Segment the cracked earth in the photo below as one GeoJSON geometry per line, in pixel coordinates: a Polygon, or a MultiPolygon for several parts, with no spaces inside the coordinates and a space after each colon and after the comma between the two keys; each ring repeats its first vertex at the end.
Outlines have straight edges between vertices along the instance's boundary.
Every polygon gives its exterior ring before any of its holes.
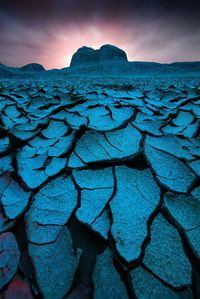
{"type": "Polygon", "coordinates": [[[35,298],[54,299],[68,298],[73,299],[124,299],[128,298],[139,299],[177,298],[185,299],[200,299],[200,86],[191,84],[135,85],[124,88],[110,85],[92,84],[81,84],[74,86],[61,82],[25,81],[2,82],[0,86],[0,279],[0,299],[31,299],[35,298]]]}

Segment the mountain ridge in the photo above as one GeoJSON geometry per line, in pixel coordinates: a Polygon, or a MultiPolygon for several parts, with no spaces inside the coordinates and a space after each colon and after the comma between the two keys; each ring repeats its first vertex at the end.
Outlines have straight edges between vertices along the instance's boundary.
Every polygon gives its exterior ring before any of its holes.
{"type": "Polygon", "coordinates": [[[43,76],[61,74],[69,76],[83,75],[88,76],[100,75],[107,76],[145,76],[172,75],[183,76],[193,74],[200,76],[200,61],[187,61],[167,63],[136,61],[128,61],[125,51],[113,45],[104,45],[99,49],[95,49],[85,46],[78,49],[72,56],[71,62],[69,67],[65,67],[61,69],[56,69],[46,70],[41,64],[35,63],[30,63],[21,67],[10,67],[0,63],[0,78],[19,75],[21,76],[31,74],[29,75],[35,76],[38,72],[43,76]]]}

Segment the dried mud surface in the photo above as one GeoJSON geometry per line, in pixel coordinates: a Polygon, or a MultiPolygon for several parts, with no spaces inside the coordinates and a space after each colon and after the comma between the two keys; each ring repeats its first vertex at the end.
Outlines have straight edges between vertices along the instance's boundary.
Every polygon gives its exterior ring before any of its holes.
{"type": "Polygon", "coordinates": [[[200,298],[200,105],[200,85],[187,82],[168,82],[156,84],[107,84],[89,82],[76,84],[52,81],[23,80],[2,81],[0,85],[0,259],[0,299],[31,299],[35,298],[56,299],[69,298],[74,299],[103,298],[116,299],[133,298],[144,299],[169,298],[196,299],[200,298]]]}

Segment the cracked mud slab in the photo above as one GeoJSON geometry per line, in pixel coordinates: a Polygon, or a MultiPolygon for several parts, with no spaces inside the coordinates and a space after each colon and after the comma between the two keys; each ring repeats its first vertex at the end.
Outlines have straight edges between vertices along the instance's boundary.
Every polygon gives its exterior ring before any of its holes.
{"type": "Polygon", "coordinates": [[[29,252],[32,259],[35,270],[36,276],[37,281],[40,289],[44,297],[48,299],[62,298],[68,291],[71,285],[76,268],[78,262],[72,249],[72,243],[69,231],[65,228],[63,228],[56,240],[52,243],[48,244],[38,245],[31,243],[29,245],[29,252]]]}
{"type": "Polygon", "coordinates": [[[98,256],[97,257],[96,263],[93,275],[94,289],[94,299],[107,298],[114,298],[118,299],[122,298],[127,299],[128,295],[125,286],[122,282],[119,275],[116,270],[113,264],[112,255],[111,251],[107,248],[106,250],[102,255],[98,256]]]}
{"type": "Polygon", "coordinates": [[[163,298],[166,299],[193,299],[192,290],[189,288],[185,290],[176,292],[165,285],[157,278],[151,273],[145,269],[141,266],[136,269],[130,272],[130,275],[132,280],[132,284],[134,288],[136,297],[139,299],[146,299],[144,298],[151,299],[163,298]],[[143,287],[146,286],[146,288],[143,287]]]}
{"type": "Polygon", "coordinates": [[[190,195],[177,195],[170,193],[166,193],[165,198],[164,196],[164,201],[167,211],[170,215],[184,231],[186,237],[191,245],[191,248],[194,250],[197,257],[200,258],[200,216],[199,218],[200,210],[200,186],[192,191],[190,195]]]}
{"type": "Polygon", "coordinates": [[[151,239],[149,244],[146,249],[144,259],[144,265],[157,276],[166,283],[175,288],[181,288],[186,286],[191,285],[191,274],[192,269],[189,261],[185,255],[180,235],[173,226],[169,224],[167,220],[161,215],[158,215],[153,222],[151,229],[151,239]]]}
{"type": "Polygon", "coordinates": [[[153,178],[150,170],[140,171],[122,166],[116,167],[117,191],[112,200],[110,206],[113,221],[111,229],[111,233],[115,241],[117,250],[122,257],[128,262],[134,261],[140,257],[143,242],[147,236],[147,223],[157,207],[160,200],[160,190],[153,178]]]}
{"type": "Polygon", "coordinates": [[[0,294],[0,298],[11,299],[68,299],[89,299],[93,298],[118,299],[127,298],[148,299],[200,299],[198,287],[200,283],[200,149],[200,88],[198,84],[176,81],[136,83],[132,85],[113,85],[106,79],[85,81],[74,79],[72,83],[60,80],[0,81],[0,294]]]}
{"type": "Polygon", "coordinates": [[[196,179],[196,175],[180,160],[174,156],[157,149],[145,143],[145,155],[152,169],[155,174],[157,179],[162,186],[167,189],[173,191],[182,193],[186,193],[190,189],[194,183],[196,179]]]}
{"type": "MultiPolygon", "coordinates": [[[[142,136],[139,131],[130,124],[125,128],[117,130],[113,132],[109,132],[104,134],[93,131],[89,131],[83,135],[76,145],[74,152],[80,162],[81,167],[91,163],[109,161],[113,161],[127,158],[131,158],[135,156],[139,151],[140,147],[140,143],[142,136]]],[[[69,159],[68,166],[72,168],[76,167],[76,163],[72,155],[69,159]]]]}
{"type": "Polygon", "coordinates": [[[22,189],[17,182],[13,181],[8,175],[2,175],[0,178],[0,193],[1,203],[3,207],[4,212],[7,218],[11,219],[12,220],[18,217],[23,213],[29,202],[30,194],[30,192],[27,192],[22,189]]]}
{"type": "Polygon", "coordinates": [[[56,240],[57,236],[62,228],[68,221],[77,204],[77,197],[78,195],[74,185],[70,177],[59,177],[52,181],[51,181],[45,186],[35,195],[28,211],[25,216],[26,223],[27,227],[27,236],[30,242],[40,244],[45,243],[49,243],[56,240]]]}
{"type": "Polygon", "coordinates": [[[1,250],[0,255],[0,288],[2,289],[12,278],[16,272],[18,265],[20,257],[20,253],[18,247],[18,245],[14,236],[11,232],[7,232],[0,235],[0,246],[1,250]]]}
{"type": "Polygon", "coordinates": [[[98,223],[97,218],[99,218],[103,212],[107,204],[110,200],[114,191],[114,185],[113,170],[111,167],[101,170],[89,170],[73,171],[73,175],[75,180],[77,184],[81,189],[80,194],[80,206],[76,212],[76,216],[79,221],[89,225],[92,227],[92,223],[96,222],[96,226],[98,223]]]}

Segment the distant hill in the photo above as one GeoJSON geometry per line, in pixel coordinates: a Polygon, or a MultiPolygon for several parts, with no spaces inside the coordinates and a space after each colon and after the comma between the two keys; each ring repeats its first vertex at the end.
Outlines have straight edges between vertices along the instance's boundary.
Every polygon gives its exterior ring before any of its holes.
{"type": "Polygon", "coordinates": [[[28,64],[22,67],[21,70],[22,71],[45,71],[45,69],[41,64],[35,63],[31,63],[29,64],[28,64]]]}
{"type": "Polygon", "coordinates": [[[30,73],[45,71],[44,67],[40,64],[35,63],[31,63],[20,68],[16,67],[10,67],[0,63],[0,78],[5,77],[13,77],[17,75],[22,77],[25,72],[27,75],[27,72],[30,73]]]}

